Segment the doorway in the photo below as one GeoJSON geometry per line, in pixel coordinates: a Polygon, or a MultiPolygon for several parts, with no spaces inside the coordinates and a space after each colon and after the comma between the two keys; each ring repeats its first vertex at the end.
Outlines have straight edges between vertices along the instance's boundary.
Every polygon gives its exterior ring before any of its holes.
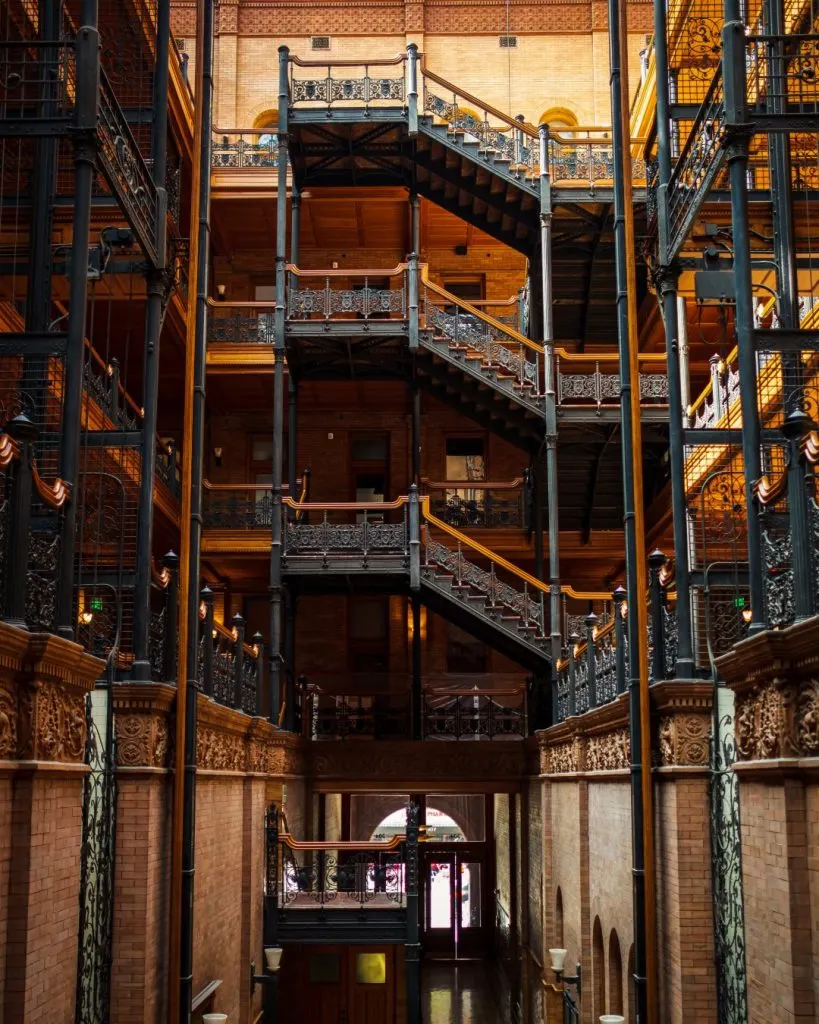
{"type": "Polygon", "coordinates": [[[436,846],[427,843],[423,848],[422,896],[422,947],[428,955],[445,959],[471,959],[486,955],[488,951],[489,928],[486,885],[487,879],[484,845],[460,844],[436,846]]]}
{"type": "Polygon", "coordinates": [[[280,1018],[284,1024],[394,1024],[399,981],[396,967],[394,946],[317,946],[287,947],[284,954],[279,1003],[280,1018]]]}

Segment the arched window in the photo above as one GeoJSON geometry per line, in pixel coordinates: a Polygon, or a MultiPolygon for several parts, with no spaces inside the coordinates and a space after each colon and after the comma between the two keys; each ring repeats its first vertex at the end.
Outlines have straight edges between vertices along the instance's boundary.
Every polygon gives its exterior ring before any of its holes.
{"type": "Polygon", "coordinates": [[[619,939],[617,932],[613,929],[610,934],[608,956],[608,1002],[606,1012],[610,1014],[623,1014],[623,970],[619,939]]]}
{"type": "Polygon", "coordinates": [[[593,932],[592,957],[593,1005],[593,1014],[594,1020],[605,1013],[605,975],[603,935],[599,917],[595,917],[593,932]]]}
{"type": "Polygon", "coordinates": [[[564,916],[562,892],[559,886],[556,895],[555,920],[555,936],[556,948],[564,948],[564,916]]]}
{"type": "Polygon", "coordinates": [[[266,111],[257,117],[253,126],[254,132],[261,132],[252,141],[257,150],[258,156],[257,166],[268,166],[276,162],[277,153],[278,110],[274,108],[266,111]]]}
{"type": "Polygon", "coordinates": [[[557,132],[565,136],[571,136],[578,123],[576,115],[566,107],[552,107],[543,113],[539,119],[539,123],[549,125],[550,131],[557,132]]]}

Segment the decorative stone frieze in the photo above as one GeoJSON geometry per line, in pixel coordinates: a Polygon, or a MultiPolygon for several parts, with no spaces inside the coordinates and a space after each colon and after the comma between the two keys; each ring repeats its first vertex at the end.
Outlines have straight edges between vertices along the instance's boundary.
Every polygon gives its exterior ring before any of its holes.
{"type": "Polygon", "coordinates": [[[85,699],[103,668],[103,662],[88,655],[79,645],[50,634],[31,633],[0,622],[0,760],[72,763],[83,763],[86,738],[85,699]]]}
{"type": "MultiPolygon", "coordinates": [[[[197,739],[197,769],[203,771],[230,772],[276,776],[301,774],[303,770],[302,742],[299,737],[277,730],[268,722],[219,705],[200,694],[198,708],[197,739]]],[[[168,769],[173,767],[175,687],[164,684],[121,683],[115,686],[115,728],[117,763],[122,768],[168,769]]]]}
{"type": "Polygon", "coordinates": [[[718,667],[727,684],[735,692],[735,734],[738,759],[742,761],[819,757],[819,616],[781,630],[765,632],[743,641],[718,661],[718,667]]]}
{"type": "Polygon", "coordinates": [[[586,745],[586,771],[609,771],[629,768],[630,760],[630,738],[627,728],[621,728],[610,732],[589,736],[586,745]]]}
{"type": "Polygon", "coordinates": [[[691,680],[669,680],[654,684],[651,689],[653,707],[655,714],[655,750],[657,763],[663,767],[680,766],[708,766],[710,757],[710,739],[712,728],[713,683],[691,680]]]}

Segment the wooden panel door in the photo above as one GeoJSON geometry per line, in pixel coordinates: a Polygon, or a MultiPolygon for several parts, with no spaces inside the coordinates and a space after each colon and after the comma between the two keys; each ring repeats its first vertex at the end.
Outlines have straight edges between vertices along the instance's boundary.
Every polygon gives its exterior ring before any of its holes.
{"type": "Polygon", "coordinates": [[[344,947],[321,946],[302,946],[297,951],[295,947],[286,948],[282,963],[282,973],[280,977],[280,1017],[283,1024],[343,1024],[347,1004],[348,970],[346,951],[344,947]],[[296,954],[286,964],[288,952],[296,954]]]}
{"type": "Polygon", "coordinates": [[[353,946],[348,948],[348,960],[347,1011],[346,1018],[342,1018],[342,1024],[392,1024],[395,1019],[396,997],[395,946],[353,946]]]}

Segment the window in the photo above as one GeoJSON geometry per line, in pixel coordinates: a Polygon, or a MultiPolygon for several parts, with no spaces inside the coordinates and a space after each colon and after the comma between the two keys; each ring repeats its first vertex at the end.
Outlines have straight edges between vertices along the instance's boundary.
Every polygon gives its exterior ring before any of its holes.
{"type": "MultiPolygon", "coordinates": [[[[254,491],[255,513],[255,525],[260,526],[272,526],[272,503],[271,499],[273,440],[270,435],[257,435],[250,438],[249,451],[249,481],[260,486],[254,491]]],[[[283,476],[287,480],[287,449],[285,441],[283,464],[283,476]]]]}
{"type": "Polygon", "coordinates": [[[315,36],[311,38],[311,48],[314,50],[330,50],[330,36],[315,36]]]}
{"type": "Polygon", "coordinates": [[[517,45],[517,36],[504,35],[499,37],[499,44],[500,48],[515,48],[517,45]]]}
{"type": "MultiPolygon", "coordinates": [[[[446,453],[445,476],[447,482],[463,481],[476,482],[486,482],[485,442],[483,437],[468,437],[466,438],[448,438],[446,442],[446,453]]],[[[460,487],[446,490],[446,500],[449,512],[455,516],[455,523],[462,526],[479,525],[485,505],[485,489],[472,487],[460,487]]]]}
{"type": "Polygon", "coordinates": [[[447,672],[467,674],[481,674],[486,672],[488,668],[488,657],[486,645],[482,642],[448,621],[447,626],[446,660],[447,666],[447,672]]]}

